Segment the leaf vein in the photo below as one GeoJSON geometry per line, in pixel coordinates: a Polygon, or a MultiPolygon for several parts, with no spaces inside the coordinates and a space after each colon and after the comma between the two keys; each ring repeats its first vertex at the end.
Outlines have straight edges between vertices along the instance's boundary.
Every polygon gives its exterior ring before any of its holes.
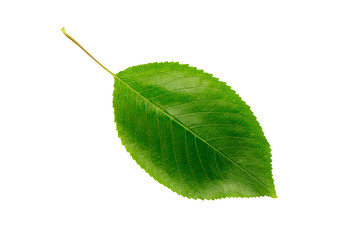
{"type": "Polygon", "coordinates": [[[198,158],[200,162],[202,168],[209,182],[211,182],[211,181],[206,171],[206,169],[205,169],[199,153],[198,147],[197,140],[196,136],[194,136],[195,141],[195,145],[198,158]]]}
{"type": "Polygon", "coordinates": [[[205,102],[213,102],[217,101],[226,103],[231,105],[238,106],[236,107],[241,108],[241,106],[237,104],[226,101],[223,99],[215,99],[211,100],[196,100],[180,104],[173,105],[169,106],[165,106],[165,109],[167,109],[181,106],[191,104],[205,102]]]}
{"type": "Polygon", "coordinates": [[[198,180],[195,176],[192,168],[190,162],[188,150],[187,135],[186,137],[187,132],[185,128],[184,131],[185,129],[184,139],[185,137],[185,144],[186,156],[189,167],[193,177],[197,183],[200,189],[201,189],[201,188],[200,184],[198,180]]]}
{"type": "Polygon", "coordinates": [[[216,165],[216,169],[217,168],[222,179],[224,179],[224,177],[219,167],[216,156],[216,152],[213,148],[214,155],[213,153],[215,162],[216,165]]]}
{"type": "MultiPolygon", "coordinates": [[[[158,84],[163,84],[167,83],[172,82],[179,79],[184,78],[184,76],[180,76],[182,77],[174,78],[173,80],[173,78],[170,80],[165,81],[165,82],[160,83],[158,84]]],[[[148,88],[144,90],[140,91],[138,92],[142,94],[142,93],[158,88],[162,86],[156,86],[152,88],[148,88]]],[[[183,73],[182,71],[181,73],[183,73]]]]}
{"type": "Polygon", "coordinates": [[[188,184],[183,177],[180,170],[176,154],[175,150],[174,137],[172,124],[173,120],[171,118],[170,120],[170,126],[172,138],[173,150],[174,157],[176,164],[178,173],[181,179],[190,190],[191,190],[191,189],[188,184]]]}
{"type": "MultiPolygon", "coordinates": [[[[201,86],[195,86],[197,87],[184,88],[178,89],[174,89],[165,93],[155,96],[149,98],[149,100],[153,99],[166,95],[172,94],[173,92],[186,90],[195,89],[199,88],[201,86]]],[[[200,89],[207,89],[217,91],[223,91],[225,90],[213,88],[207,87],[203,87],[200,89]]]]}

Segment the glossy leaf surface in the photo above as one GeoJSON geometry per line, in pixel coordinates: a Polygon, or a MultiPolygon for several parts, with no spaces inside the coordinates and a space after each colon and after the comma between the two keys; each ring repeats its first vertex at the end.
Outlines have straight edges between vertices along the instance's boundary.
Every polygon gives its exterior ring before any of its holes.
{"type": "Polygon", "coordinates": [[[189,198],[212,199],[228,197],[248,197],[267,196],[276,197],[272,174],[270,147],[258,122],[249,107],[229,86],[210,75],[187,65],[165,62],[167,63],[153,63],[131,67],[115,75],[113,102],[116,124],[119,136],[127,150],[140,166],[156,180],[177,193],[189,198]]]}

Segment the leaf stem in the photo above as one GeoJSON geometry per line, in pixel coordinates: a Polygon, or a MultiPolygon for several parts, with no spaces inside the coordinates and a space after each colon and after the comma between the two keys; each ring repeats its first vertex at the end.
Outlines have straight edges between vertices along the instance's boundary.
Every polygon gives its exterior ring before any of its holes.
{"type": "Polygon", "coordinates": [[[113,76],[116,74],[114,74],[104,66],[96,59],[83,47],[72,37],[66,32],[64,26],[61,30],[67,38],[68,38],[73,42],[79,47],[89,56],[104,69],[108,72],[113,76]]]}

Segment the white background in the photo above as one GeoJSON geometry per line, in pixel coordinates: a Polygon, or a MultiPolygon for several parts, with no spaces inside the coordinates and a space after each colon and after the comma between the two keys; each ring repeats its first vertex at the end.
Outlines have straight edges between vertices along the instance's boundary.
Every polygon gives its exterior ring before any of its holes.
{"type": "Polygon", "coordinates": [[[361,239],[360,226],[361,179],[360,128],[361,32],[361,1],[137,1],[74,1],[35,1],[1,1],[0,9],[0,239],[235,239],[361,239]],[[179,196],[155,181],[136,164],[125,150],[117,136],[112,107],[113,78],[88,57],[60,32],[62,26],[111,71],[117,72],[133,65],[158,61],[178,61],[203,69],[231,85],[250,106],[259,120],[272,147],[274,176],[278,198],[225,199],[212,201],[190,200],[179,196]]]}

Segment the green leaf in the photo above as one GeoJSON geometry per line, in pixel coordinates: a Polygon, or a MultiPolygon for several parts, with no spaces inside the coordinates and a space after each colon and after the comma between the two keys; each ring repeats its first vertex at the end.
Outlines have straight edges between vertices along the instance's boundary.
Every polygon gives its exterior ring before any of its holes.
{"type": "Polygon", "coordinates": [[[174,191],[189,198],[212,199],[227,197],[237,197],[276,196],[271,172],[270,148],[259,124],[250,109],[231,88],[211,75],[192,67],[175,63],[167,62],[163,63],[153,63],[131,67],[115,75],[113,103],[118,134],[126,148],[139,165],[149,173],[153,178],[174,191]]]}
{"type": "MultiPolygon", "coordinates": [[[[226,84],[211,75],[193,67],[173,62],[153,63],[131,67],[115,75],[96,61],[104,68],[114,76],[114,83],[113,104],[118,134],[127,150],[138,164],[157,181],[179,194],[188,198],[201,199],[215,199],[229,197],[251,197],[268,196],[276,198],[276,194],[272,176],[270,145],[267,141],[257,120],[247,104],[226,84]]],[[[64,32],[67,36],[81,47],[76,41],[64,32]]]]}

